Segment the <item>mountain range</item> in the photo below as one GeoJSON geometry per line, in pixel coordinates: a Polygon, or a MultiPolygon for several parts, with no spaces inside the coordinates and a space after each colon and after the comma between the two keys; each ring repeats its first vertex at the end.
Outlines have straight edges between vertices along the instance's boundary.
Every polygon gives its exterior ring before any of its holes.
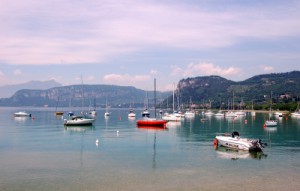
{"type": "Polygon", "coordinates": [[[296,101],[300,95],[300,71],[291,71],[293,72],[281,73],[277,73],[258,75],[245,80],[244,81],[236,82],[217,76],[208,76],[184,79],[180,80],[177,87],[177,95],[181,98],[180,102],[187,104],[192,100],[193,103],[199,104],[211,102],[213,108],[220,107],[220,104],[226,105],[234,99],[234,103],[248,103],[252,102],[259,104],[270,102],[272,97],[272,103],[296,101]]]}
{"type": "Polygon", "coordinates": [[[54,80],[51,80],[47,81],[31,81],[24,83],[13,85],[0,86],[0,98],[6,98],[10,97],[19,90],[24,89],[39,89],[44,90],[55,87],[59,87],[62,85],[54,80]]]}
{"type": "MultiPolygon", "coordinates": [[[[177,86],[174,97],[174,101],[176,105],[185,105],[182,107],[187,107],[192,103],[197,105],[206,104],[211,103],[213,108],[224,107],[228,107],[229,103],[235,102],[241,105],[252,102],[256,104],[264,104],[269,102],[276,103],[282,102],[285,103],[298,101],[300,94],[300,71],[293,71],[285,73],[275,73],[258,75],[240,82],[236,82],[217,76],[203,76],[192,78],[188,78],[180,80],[177,86]]],[[[96,107],[104,107],[107,103],[111,107],[121,107],[128,108],[131,104],[135,107],[144,107],[149,102],[153,107],[154,99],[153,91],[146,91],[130,86],[102,85],[76,85],[64,86],[59,85],[48,89],[23,89],[18,91],[10,97],[0,99],[0,106],[42,106],[47,105],[50,107],[60,106],[58,107],[76,107],[96,105],[96,107]]],[[[172,92],[157,92],[157,103],[161,102],[159,106],[166,107],[171,107],[173,100],[172,92]]]]}

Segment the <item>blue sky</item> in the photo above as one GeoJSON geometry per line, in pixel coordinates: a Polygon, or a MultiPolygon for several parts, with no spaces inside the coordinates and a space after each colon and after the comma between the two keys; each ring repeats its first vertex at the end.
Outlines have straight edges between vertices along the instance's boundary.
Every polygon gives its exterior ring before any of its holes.
{"type": "Polygon", "coordinates": [[[157,78],[157,90],[171,90],[174,83],[178,83],[180,79],[199,76],[218,75],[234,81],[240,81],[259,74],[287,72],[300,69],[300,1],[282,0],[191,0],[180,1],[162,0],[158,1],[142,0],[135,1],[131,0],[45,0],[41,1],[31,0],[0,0],[0,86],[21,83],[33,80],[48,80],[53,79],[65,85],[80,84],[82,75],[84,84],[110,84],[134,86],[143,89],[153,89],[153,79],[157,78]]]}

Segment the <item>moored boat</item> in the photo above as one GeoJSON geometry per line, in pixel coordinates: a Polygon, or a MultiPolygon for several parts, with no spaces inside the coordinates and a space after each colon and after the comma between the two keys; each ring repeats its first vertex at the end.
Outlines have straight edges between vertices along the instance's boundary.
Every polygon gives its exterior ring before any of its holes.
{"type": "Polygon", "coordinates": [[[31,114],[24,111],[19,111],[21,112],[16,112],[14,113],[14,117],[31,117],[31,114]]]}
{"type": "Polygon", "coordinates": [[[138,119],[136,123],[138,127],[141,126],[153,127],[157,127],[166,128],[166,125],[168,121],[166,120],[159,119],[153,118],[143,117],[145,118],[143,118],[139,120],[138,119]]]}
{"type": "Polygon", "coordinates": [[[235,131],[231,133],[233,134],[224,133],[216,136],[214,143],[215,146],[219,146],[218,145],[230,148],[235,149],[250,151],[262,151],[262,150],[266,144],[267,143],[262,143],[260,139],[252,139],[242,138],[240,137],[238,132],[235,131]]]}
{"type": "Polygon", "coordinates": [[[276,120],[266,120],[265,122],[265,126],[277,126],[278,125],[278,121],[276,120]]]}
{"type": "Polygon", "coordinates": [[[64,121],[64,125],[67,126],[86,126],[93,125],[93,124],[95,120],[95,119],[86,118],[79,116],[73,116],[69,119],[65,119],[64,121]]]}

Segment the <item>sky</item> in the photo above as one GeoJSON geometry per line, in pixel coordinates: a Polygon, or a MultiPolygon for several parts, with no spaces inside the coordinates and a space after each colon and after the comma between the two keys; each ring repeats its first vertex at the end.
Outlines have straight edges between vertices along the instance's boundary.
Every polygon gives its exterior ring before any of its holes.
{"type": "Polygon", "coordinates": [[[75,0],[0,0],[0,86],[22,83],[33,80],[55,80],[64,85],[81,84],[109,84],[135,87],[146,90],[153,90],[153,79],[156,78],[157,89],[163,91],[172,90],[173,84],[177,84],[182,79],[200,76],[217,75],[233,81],[242,81],[256,75],[262,74],[288,72],[300,69],[300,0],[184,0],[75,0]]]}

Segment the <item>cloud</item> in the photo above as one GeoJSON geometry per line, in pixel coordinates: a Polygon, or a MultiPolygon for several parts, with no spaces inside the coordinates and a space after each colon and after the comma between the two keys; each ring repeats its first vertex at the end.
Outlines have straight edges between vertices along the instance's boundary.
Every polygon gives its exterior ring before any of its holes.
{"type": "Polygon", "coordinates": [[[83,1],[72,1],[68,0],[56,1],[49,0],[41,1],[26,0],[16,3],[6,0],[2,0],[0,4],[0,20],[7,21],[1,24],[0,39],[1,43],[0,47],[1,59],[8,64],[33,64],[37,65],[56,64],[102,63],[113,58],[146,50],[154,50],[158,47],[162,50],[184,49],[189,50],[203,50],[224,47],[229,47],[242,41],[253,38],[263,40],[276,39],[281,37],[300,36],[300,24],[298,20],[300,16],[298,12],[299,4],[295,3],[291,6],[286,5],[284,11],[273,11],[282,9],[282,4],[268,5],[257,7],[242,6],[232,7],[228,5],[218,11],[214,11],[205,6],[182,3],[165,4],[161,2],[137,1],[125,1],[119,2],[108,0],[100,1],[92,0],[87,3],[83,1]]]}
{"type": "Polygon", "coordinates": [[[22,71],[19,69],[15,69],[17,70],[14,70],[13,74],[16,76],[18,76],[22,75],[22,71]]]}
{"type": "Polygon", "coordinates": [[[180,75],[185,71],[183,69],[178,66],[174,65],[171,65],[171,76],[176,76],[180,75]]]}
{"type": "Polygon", "coordinates": [[[241,69],[237,67],[233,67],[233,66],[223,68],[219,66],[217,66],[212,63],[197,63],[199,64],[189,63],[187,67],[183,69],[177,66],[173,66],[171,67],[172,71],[171,70],[171,75],[180,75],[183,77],[192,77],[204,75],[218,75],[224,77],[232,77],[232,75],[241,75],[241,69]]]}
{"type": "Polygon", "coordinates": [[[153,69],[150,71],[150,75],[152,76],[156,76],[158,73],[158,71],[153,69]]]}
{"type": "Polygon", "coordinates": [[[274,70],[275,69],[271,66],[267,66],[263,65],[259,67],[261,68],[261,69],[266,72],[270,72],[274,70]]]}
{"type": "Polygon", "coordinates": [[[103,79],[106,83],[121,85],[136,85],[141,84],[150,80],[151,80],[151,76],[147,75],[136,75],[122,74],[124,75],[118,74],[108,74],[104,76],[103,79]]]}

